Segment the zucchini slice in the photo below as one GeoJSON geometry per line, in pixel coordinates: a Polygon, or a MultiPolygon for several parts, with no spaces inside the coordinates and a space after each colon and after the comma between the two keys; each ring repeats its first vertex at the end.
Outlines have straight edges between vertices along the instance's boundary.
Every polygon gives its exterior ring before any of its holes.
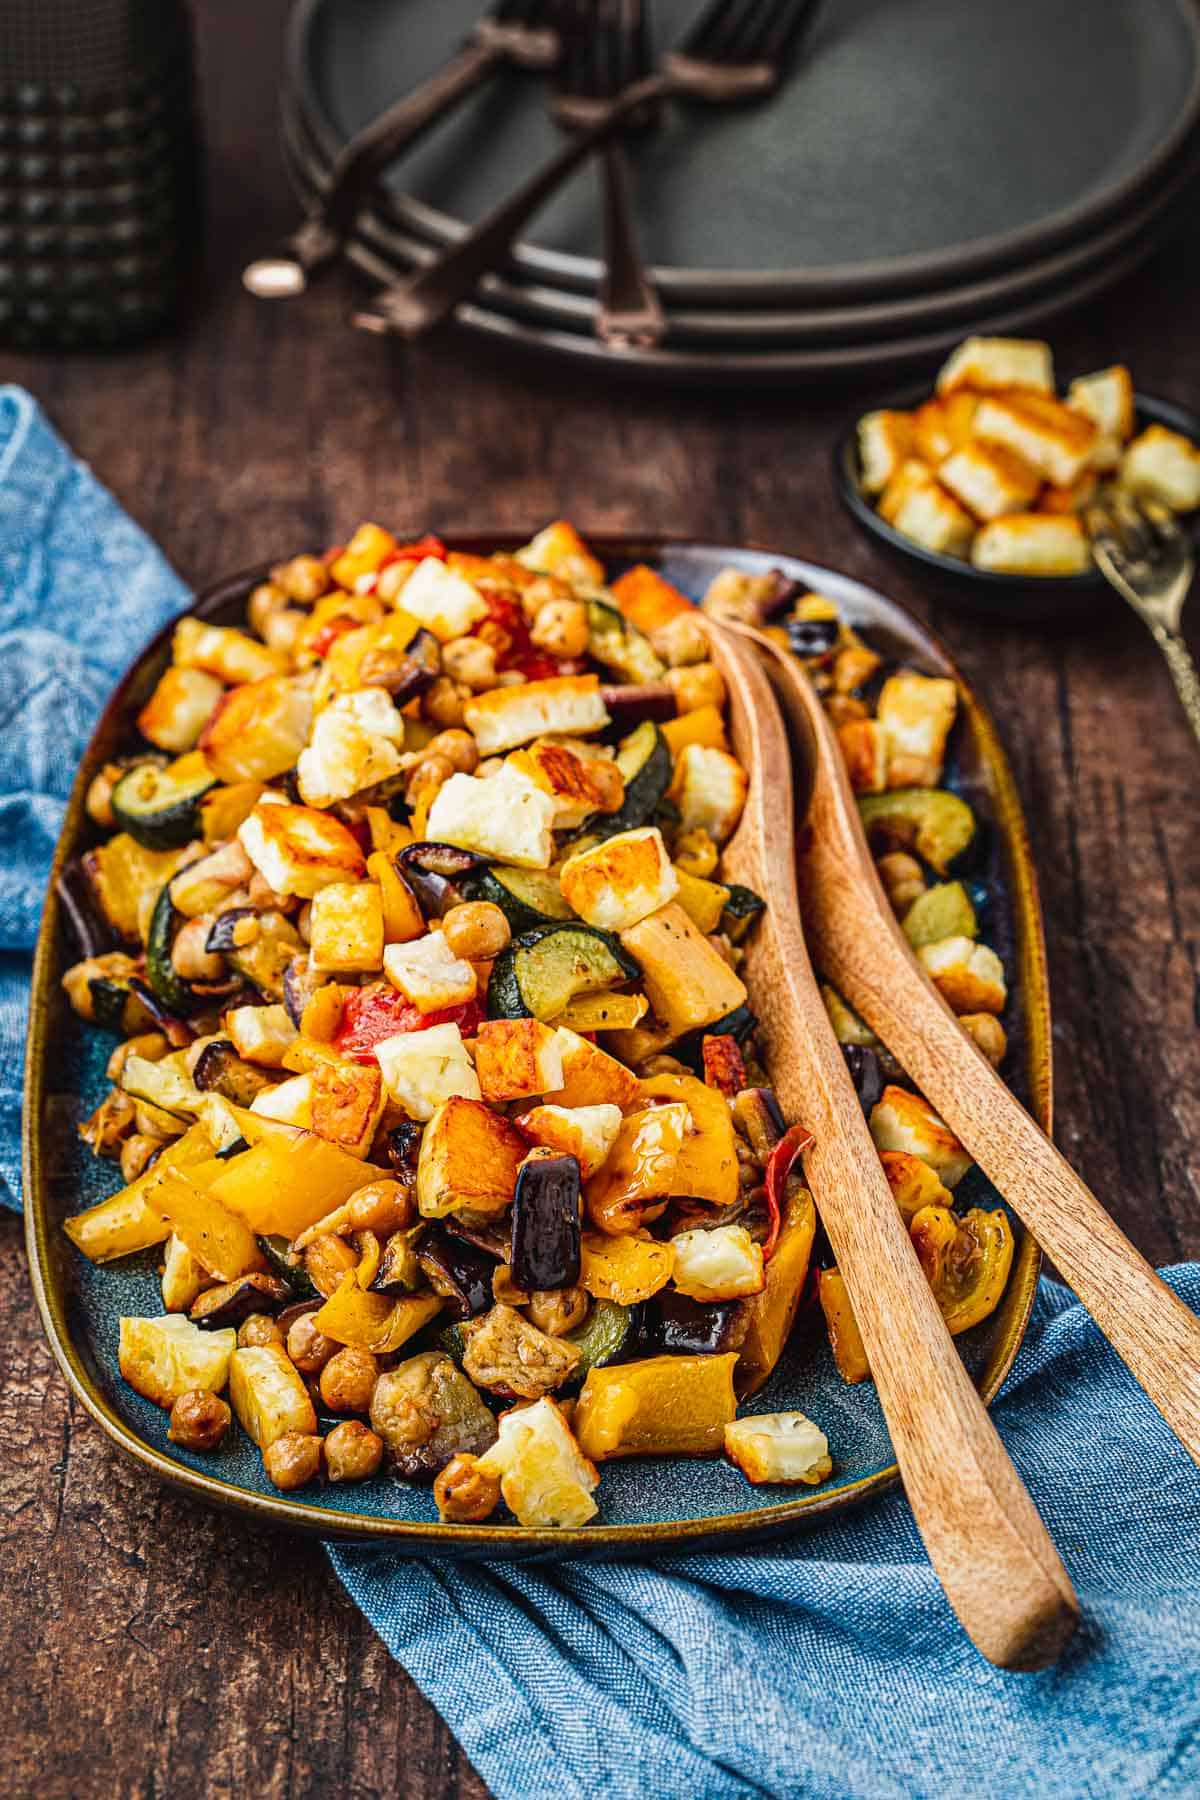
{"type": "Polygon", "coordinates": [[[274,1075],[243,1060],[228,1039],[217,1038],[207,1044],[196,1061],[193,1071],[193,1083],[201,1091],[215,1093],[239,1106],[248,1108],[263,1089],[275,1085],[274,1075]]]}
{"type": "Polygon", "coordinates": [[[752,890],[740,884],[728,884],[728,896],[723,908],[719,926],[733,944],[741,943],[748,934],[754,923],[765,909],[765,902],[752,890]]]}
{"type": "Polygon", "coordinates": [[[497,865],[479,872],[462,886],[470,900],[489,902],[499,907],[505,915],[514,934],[520,934],[544,924],[568,921],[575,916],[562,894],[558,879],[548,872],[497,865]]]}
{"type": "Polygon", "coordinates": [[[594,659],[629,683],[642,684],[657,681],[664,675],[665,667],[646,635],[622,615],[618,609],[598,599],[588,601],[589,653],[594,659]]]}
{"type": "Polygon", "coordinates": [[[673,775],[673,763],[669,747],[658,726],[651,720],[644,720],[618,746],[615,761],[624,778],[625,786],[622,806],[613,814],[592,816],[578,840],[570,846],[572,852],[582,848],[585,836],[589,844],[650,824],[664,799],[673,775]]]}
{"type": "Polygon", "coordinates": [[[571,1343],[580,1351],[580,1361],[572,1377],[573,1382],[582,1379],[592,1367],[602,1367],[618,1360],[633,1347],[635,1314],[633,1308],[604,1298],[593,1301],[589,1314],[583,1325],[567,1335],[566,1341],[571,1343]]]}
{"type": "Polygon", "coordinates": [[[915,851],[940,875],[945,874],[953,860],[968,848],[975,834],[975,819],[971,807],[956,794],[945,789],[911,788],[858,796],[858,805],[864,828],[874,848],[881,841],[889,847],[915,851]]]}
{"type": "Polygon", "coordinates": [[[917,898],[905,912],[902,923],[903,932],[914,949],[950,938],[964,936],[975,940],[978,935],[978,924],[974,908],[966,889],[960,881],[933,885],[917,898]]]}
{"type": "Polygon", "coordinates": [[[122,776],[112,791],[111,804],[116,824],[146,848],[161,850],[181,847],[199,833],[200,801],[218,782],[201,757],[188,755],[163,768],[150,761],[135,765],[122,776]]]}
{"type": "Polygon", "coordinates": [[[172,903],[169,880],[161,889],[151,917],[146,946],[146,978],[152,993],[176,1017],[185,1017],[198,1003],[190,987],[177,973],[172,961],[171,952],[177,924],[183,921],[172,903]]]}
{"type": "Polygon", "coordinates": [[[144,1011],[128,983],[106,977],[95,977],[88,982],[94,1020],[98,1028],[120,1034],[128,1034],[137,1029],[136,1023],[127,1023],[131,1015],[136,1019],[138,1011],[144,1017],[144,1011]]]}
{"type": "Polygon", "coordinates": [[[550,924],[533,929],[514,940],[495,960],[488,987],[487,1010],[489,1018],[535,1017],[547,1022],[556,1018],[576,995],[602,990],[639,977],[640,967],[611,934],[582,924],[550,924]]]}

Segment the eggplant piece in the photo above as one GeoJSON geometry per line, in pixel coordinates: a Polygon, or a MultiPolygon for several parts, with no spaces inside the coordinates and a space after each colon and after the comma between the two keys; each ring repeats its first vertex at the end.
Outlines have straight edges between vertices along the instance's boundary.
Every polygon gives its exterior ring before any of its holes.
{"type": "Polygon", "coordinates": [[[293,1297],[289,1284],[276,1276],[259,1272],[252,1272],[204,1292],[195,1301],[190,1312],[191,1319],[202,1329],[211,1330],[240,1326],[251,1314],[271,1311],[293,1297]]]}
{"type": "Polygon", "coordinates": [[[327,976],[313,972],[310,955],[306,953],[292,958],[283,974],[283,1003],[293,1024],[299,1029],[307,1002],[329,981],[327,976]]]}
{"type": "Polygon", "coordinates": [[[248,1142],[243,1136],[234,1137],[229,1143],[214,1151],[216,1158],[220,1160],[231,1160],[251,1147],[248,1142]]]}
{"type": "Polygon", "coordinates": [[[93,886],[81,864],[76,860],[68,864],[57,879],[55,884],[60,903],[78,947],[80,960],[94,958],[127,948],[125,941],[99,910],[96,903],[93,886]]]}
{"type": "Polygon", "coordinates": [[[240,948],[235,934],[238,924],[245,919],[257,919],[259,915],[253,906],[232,907],[218,915],[212,926],[205,941],[205,950],[210,953],[228,954],[240,948]]]}
{"type": "Polygon", "coordinates": [[[764,1164],[771,1150],[784,1134],[786,1127],[774,1091],[768,1088],[755,1087],[742,1090],[735,1098],[732,1109],[735,1122],[759,1159],[764,1164]]]}
{"type": "Polygon", "coordinates": [[[486,1253],[462,1239],[454,1237],[435,1222],[422,1235],[415,1257],[434,1291],[446,1300],[451,1317],[460,1319],[471,1318],[488,1309],[493,1304],[492,1275],[496,1265],[486,1253]]]}
{"type": "Polygon", "coordinates": [[[407,1121],[388,1131],[386,1141],[388,1161],[397,1180],[408,1185],[415,1185],[423,1126],[411,1121],[407,1121]]]}
{"type": "Polygon", "coordinates": [[[504,1263],[508,1261],[510,1250],[509,1233],[506,1220],[467,1222],[459,1215],[449,1215],[441,1222],[451,1235],[459,1238],[481,1250],[495,1263],[504,1263]]]}
{"type": "Polygon", "coordinates": [[[259,930],[249,944],[235,946],[227,953],[231,967],[245,981],[250,983],[267,1002],[283,1001],[286,973],[295,957],[303,953],[303,942],[295,928],[283,913],[271,909],[257,914],[259,930]]]}
{"type": "Polygon", "coordinates": [[[581,1215],[581,1180],[578,1160],[574,1156],[534,1151],[523,1162],[518,1174],[512,1210],[511,1264],[514,1283],[526,1292],[559,1289],[577,1284],[580,1272],[581,1215]]]}
{"type": "Polygon", "coordinates": [[[87,984],[91,999],[93,1020],[98,1027],[121,1036],[133,1035],[145,1023],[141,1003],[128,980],[116,979],[110,976],[98,976],[90,979],[87,984]]]}
{"type": "Polygon", "coordinates": [[[868,1116],[881,1097],[886,1084],[879,1058],[873,1049],[864,1045],[848,1044],[841,1047],[853,1082],[864,1111],[868,1116]]]}
{"type": "Polygon", "coordinates": [[[185,1048],[194,1041],[195,1034],[188,1024],[160,1000],[146,980],[136,976],[129,980],[130,989],[151,1016],[154,1022],[167,1038],[173,1050],[185,1048]]]}
{"type": "Polygon", "coordinates": [[[720,1354],[741,1349],[749,1328],[749,1316],[745,1307],[737,1300],[711,1304],[698,1302],[678,1292],[666,1290],[654,1298],[658,1313],[658,1336],[662,1351],[674,1354],[720,1354]]]}
{"type": "Polygon", "coordinates": [[[423,841],[405,847],[394,858],[396,869],[412,889],[427,920],[441,917],[463,898],[456,884],[486,868],[486,860],[477,854],[451,845],[430,841],[423,841]]]}
{"type": "Polygon", "coordinates": [[[248,1108],[263,1089],[275,1085],[273,1075],[243,1060],[228,1039],[218,1039],[206,1045],[192,1070],[192,1078],[196,1088],[217,1093],[236,1105],[248,1108]]]}
{"type": "Polygon", "coordinates": [[[384,1246],[375,1276],[371,1283],[371,1290],[390,1295],[411,1294],[424,1287],[426,1280],[425,1272],[418,1260],[416,1246],[425,1228],[422,1224],[411,1230],[394,1232],[384,1246]]]}
{"type": "Polygon", "coordinates": [[[829,654],[837,644],[839,633],[839,621],[835,618],[789,620],[785,627],[790,648],[794,654],[806,659],[821,657],[829,654]]]}
{"type": "Polygon", "coordinates": [[[727,887],[728,895],[722,913],[719,927],[733,944],[739,944],[746,938],[751,928],[765,909],[765,902],[752,890],[739,883],[729,883],[727,887]]]}
{"type": "Polygon", "coordinates": [[[425,692],[439,674],[441,665],[440,646],[432,633],[422,627],[402,653],[383,649],[366,652],[359,669],[359,682],[364,687],[381,687],[389,693],[397,706],[402,706],[425,692]]]}
{"type": "Polygon", "coordinates": [[[610,716],[611,726],[619,735],[626,735],[642,722],[662,723],[676,717],[678,709],[675,694],[665,681],[651,681],[621,685],[602,685],[601,693],[610,716]]]}
{"type": "Polygon", "coordinates": [[[371,1398],[370,1426],[384,1441],[389,1471],[407,1481],[431,1481],[456,1454],[482,1454],[498,1437],[495,1419],[475,1387],[443,1349],[420,1353],[380,1375],[371,1398]]]}
{"type": "Polygon", "coordinates": [[[696,1075],[703,1079],[703,1041],[706,1036],[732,1036],[742,1049],[756,1030],[759,1022],[757,1017],[744,1002],[726,1015],[710,1024],[685,1033],[670,1046],[670,1054],[682,1062],[696,1075]]]}
{"type": "Polygon", "coordinates": [[[274,1276],[286,1284],[293,1300],[313,1298],[320,1304],[323,1300],[308,1274],[302,1257],[292,1255],[290,1240],[283,1236],[263,1234],[258,1237],[258,1244],[269,1265],[274,1276]]]}

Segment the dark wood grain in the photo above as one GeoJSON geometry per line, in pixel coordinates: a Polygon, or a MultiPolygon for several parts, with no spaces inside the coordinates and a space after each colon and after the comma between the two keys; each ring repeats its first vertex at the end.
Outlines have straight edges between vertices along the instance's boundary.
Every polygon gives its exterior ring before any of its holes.
{"type": "MultiPolygon", "coordinates": [[[[681,531],[775,544],[876,582],[934,622],[1000,717],[1031,823],[1046,907],[1057,1026],[1058,1142],[1154,1262],[1200,1253],[1200,1206],[1192,1152],[1200,1134],[1197,958],[1200,954],[1200,835],[1195,831],[1196,756],[1165,672],[1137,623],[1110,609],[1087,631],[1059,637],[986,628],[934,605],[850,527],[832,492],[827,446],[853,396],[657,394],[500,356],[453,332],[412,351],[343,330],[357,286],[338,276],[285,316],[242,297],[238,269],[294,219],[276,147],[273,97],[285,0],[209,0],[197,9],[206,97],[210,204],[206,265],[193,317],[180,334],[121,357],[6,358],[2,377],[22,381],[190,580],[338,536],[366,515],[406,528],[514,527],[567,511],[586,529],[681,531]]],[[[260,1532],[170,1497],[122,1461],[73,1406],[44,1346],[23,1272],[18,1224],[0,1222],[0,1336],[6,1380],[0,1427],[7,1729],[0,1793],[68,1800],[94,1796],[479,1796],[485,1791],[444,1726],[342,1595],[317,1546],[260,1532]]],[[[1193,237],[1054,335],[1064,368],[1128,358],[1145,390],[1200,403],[1200,241],[1193,237]]]]}

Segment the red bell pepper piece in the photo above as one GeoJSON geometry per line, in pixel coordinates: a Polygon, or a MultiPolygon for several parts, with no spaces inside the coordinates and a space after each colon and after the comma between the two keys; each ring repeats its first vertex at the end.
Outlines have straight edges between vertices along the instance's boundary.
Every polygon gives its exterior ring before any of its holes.
{"type": "Polygon", "coordinates": [[[311,642],[311,647],[317,656],[323,658],[327,655],[333,643],[342,635],[359,628],[361,621],[342,615],[329,621],[317,632],[311,642]]]}
{"type": "Polygon", "coordinates": [[[815,1142],[813,1134],[800,1123],[790,1127],[770,1152],[765,1168],[765,1186],[770,1226],[767,1238],[762,1247],[764,1262],[768,1260],[775,1250],[781,1227],[788,1178],[797,1158],[815,1142]]]}
{"type": "Polygon", "coordinates": [[[419,539],[408,543],[398,545],[385,559],[381,567],[385,567],[398,561],[407,560],[420,561],[430,557],[445,561],[447,554],[446,546],[436,535],[426,534],[419,539]]]}
{"type": "Polygon", "coordinates": [[[483,1012],[475,999],[457,1006],[424,1013],[393,989],[376,984],[349,992],[345,998],[341,1025],[332,1045],[339,1054],[364,1063],[375,1061],[375,1045],[394,1035],[420,1031],[444,1023],[456,1023],[464,1037],[476,1035],[483,1012]]]}

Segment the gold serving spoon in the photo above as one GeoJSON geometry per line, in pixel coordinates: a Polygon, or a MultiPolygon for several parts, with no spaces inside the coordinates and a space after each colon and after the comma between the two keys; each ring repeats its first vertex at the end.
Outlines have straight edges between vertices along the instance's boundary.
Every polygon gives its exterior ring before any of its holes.
{"type": "Polygon", "coordinates": [[[1061,1560],[948,1334],[892,1196],[843,1057],[828,1020],[806,949],[797,896],[791,755],[786,730],[763,669],[754,653],[713,620],[704,623],[729,692],[734,749],[752,777],[746,810],[722,860],[728,875],[756,889],[767,908],[746,952],[745,971],[768,1048],[772,1078],[786,1116],[811,1130],[814,1142],[803,1155],[804,1172],[849,1291],[913,1516],[948,1599],[970,1639],[987,1659],[1006,1669],[1044,1668],[1060,1654],[1078,1621],[1078,1602],[1061,1560]]]}
{"type": "Polygon", "coordinates": [[[730,622],[728,629],[757,645],[802,752],[802,766],[811,786],[798,878],[804,916],[819,967],[887,1047],[1033,1234],[1193,1459],[1200,1463],[1200,1322],[1154,1271],[976,1047],[916,961],[879,881],[836,737],[813,685],[797,660],[760,630],[730,622]]]}

